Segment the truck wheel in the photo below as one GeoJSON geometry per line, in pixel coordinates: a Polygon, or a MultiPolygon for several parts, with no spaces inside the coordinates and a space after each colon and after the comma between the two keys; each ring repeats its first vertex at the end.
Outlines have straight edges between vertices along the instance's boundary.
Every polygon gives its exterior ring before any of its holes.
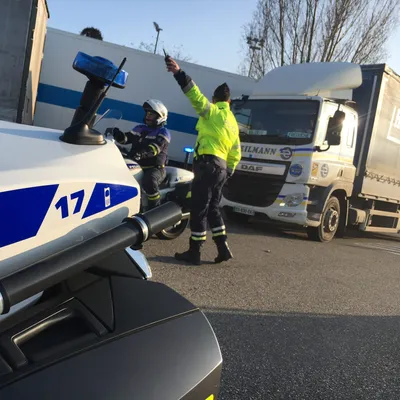
{"type": "Polygon", "coordinates": [[[189,219],[187,218],[182,220],[177,224],[168,228],[164,229],[155,235],[160,239],[163,240],[171,240],[175,239],[181,235],[185,230],[187,227],[189,223],[189,219]]]}
{"type": "Polygon", "coordinates": [[[334,237],[339,227],[340,221],[340,204],[339,200],[335,197],[331,197],[326,204],[322,214],[321,223],[320,227],[308,227],[307,230],[308,238],[315,241],[322,242],[330,242],[334,237]]]}
{"type": "Polygon", "coordinates": [[[248,222],[250,217],[248,215],[237,213],[230,209],[225,209],[225,214],[228,220],[237,224],[244,224],[248,222]]]}

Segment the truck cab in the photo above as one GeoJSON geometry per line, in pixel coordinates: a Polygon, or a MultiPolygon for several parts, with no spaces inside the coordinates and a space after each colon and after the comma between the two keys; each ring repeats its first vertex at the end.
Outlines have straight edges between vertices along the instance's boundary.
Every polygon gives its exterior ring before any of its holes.
{"type": "Polygon", "coordinates": [[[360,66],[348,63],[314,63],[280,67],[267,74],[258,84],[251,95],[233,99],[231,107],[239,125],[242,157],[233,176],[224,187],[221,203],[231,218],[244,219],[253,216],[307,227],[310,236],[320,235],[320,241],[329,241],[340,230],[341,222],[345,223],[346,213],[341,216],[340,209],[346,209],[347,198],[351,196],[356,169],[353,163],[357,137],[358,115],[351,100],[352,89],[361,85],[362,81],[360,66]],[[333,193],[337,201],[331,204],[331,210],[322,210],[333,193]],[[323,229],[318,229],[322,223],[323,229]]]}

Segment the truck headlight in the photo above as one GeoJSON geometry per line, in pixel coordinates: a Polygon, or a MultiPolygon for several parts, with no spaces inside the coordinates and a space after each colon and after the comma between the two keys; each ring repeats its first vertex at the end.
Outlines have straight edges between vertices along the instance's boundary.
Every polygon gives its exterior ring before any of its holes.
{"type": "Polygon", "coordinates": [[[284,199],[283,203],[280,205],[284,206],[291,207],[296,207],[300,205],[302,203],[305,196],[305,194],[303,193],[296,193],[298,194],[293,194],[287,195],[284,199]]]}

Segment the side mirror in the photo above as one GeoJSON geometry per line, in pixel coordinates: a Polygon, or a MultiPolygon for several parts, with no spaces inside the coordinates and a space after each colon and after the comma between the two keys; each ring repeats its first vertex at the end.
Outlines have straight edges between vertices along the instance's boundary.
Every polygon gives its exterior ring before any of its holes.
{"type": "Polygon", "coordinates": [[[334,116],[329,119],[326,137],[329,146],[335,146],[340,145],[341,141],[341,133],[343,126],[343,122],[345,118],[345,113],[342,111],[337,110],[334,115],[334,116]]]}

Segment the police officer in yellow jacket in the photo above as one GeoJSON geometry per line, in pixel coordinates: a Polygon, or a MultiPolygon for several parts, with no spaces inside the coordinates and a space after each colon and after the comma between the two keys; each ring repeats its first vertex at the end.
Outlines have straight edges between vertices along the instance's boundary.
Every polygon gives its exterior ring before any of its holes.
{"type": "Polygon", "coordinates": [[[200,248],[206,239],[207,219],[210,226],[218,251],[215,263],[226,261],[233,257],[227,242],[226,230],[219,206],[222,194],[222,189],[226,181],[233,173],[241,157],[239,130],[236,120],[230,109],[230,90],[227,84],[225,83],[216,88],[211,102],[204,96],[194,82],[179,66],[171,57],[167,56],[166,61],[168,71],[173,73],[174,77],[191,103],[199,117],[196,127],[198,134],[195,149],[193,166],[194,174],[194,179],[192,187],[191,234],[189,250],[183,253],[176,253],[174,258],[196,265],[200,265],[200,248]]]}

